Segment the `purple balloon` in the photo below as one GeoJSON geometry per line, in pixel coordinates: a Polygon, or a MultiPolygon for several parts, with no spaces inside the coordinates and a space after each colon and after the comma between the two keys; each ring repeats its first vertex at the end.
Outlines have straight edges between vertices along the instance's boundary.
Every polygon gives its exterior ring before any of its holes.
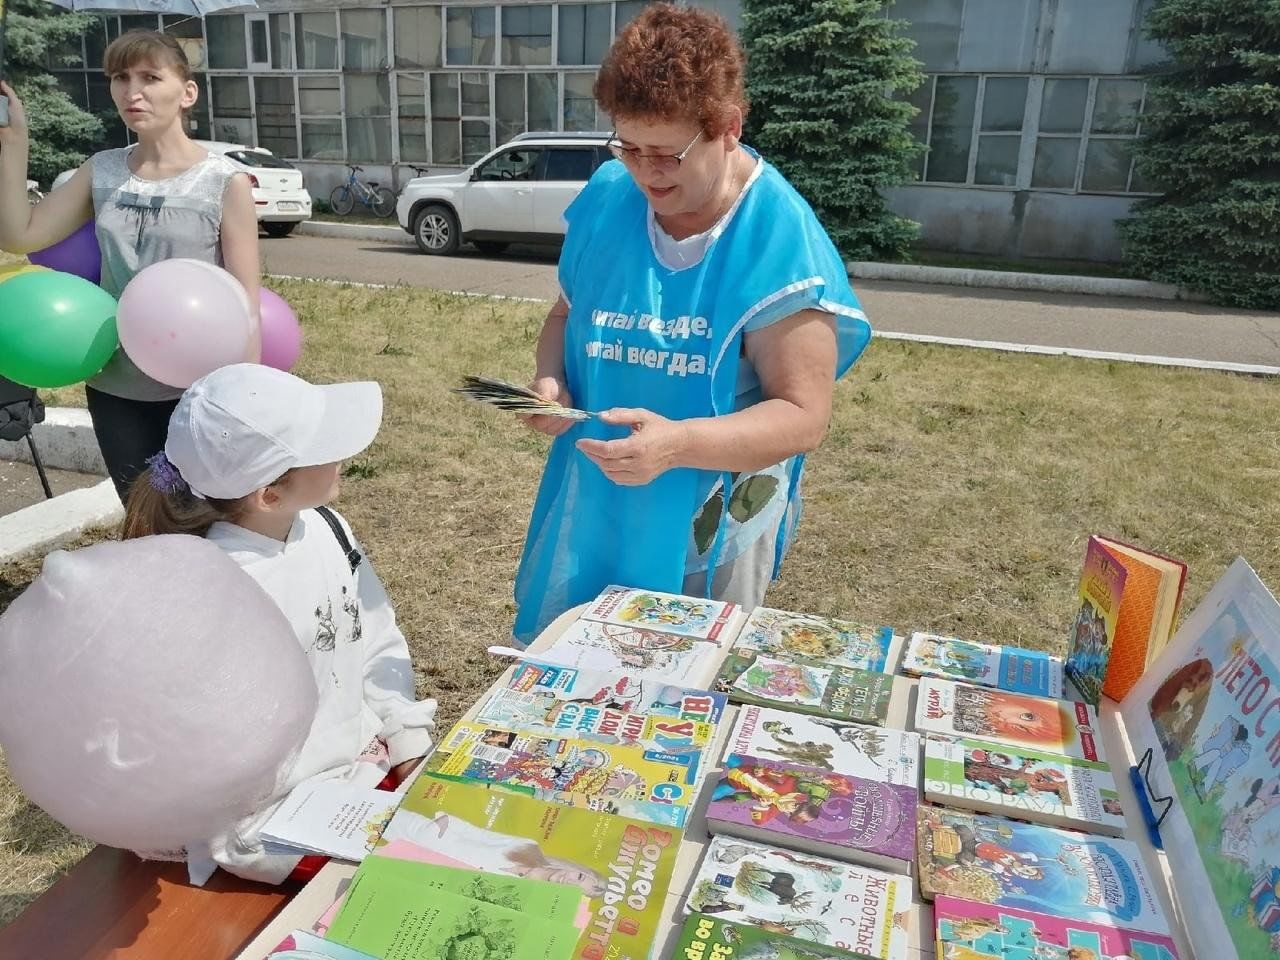
{"type": "Polygon", "coordinates": [[[299,357],[302,349],[302,332],[296,316],[286,301],[273,291],[263,287],[260,292],[261,340],[261,363],[283,371],[290,370],[299,357]]]}
{"type": "Polygon", "coordinates": [[[91,219],[66,238],[45,249],[27,254],[30,262],[58,271],[73,274],[96,284],[100,283],[101,269],[101,254],[95,231],[95,222],[91,219]]]}

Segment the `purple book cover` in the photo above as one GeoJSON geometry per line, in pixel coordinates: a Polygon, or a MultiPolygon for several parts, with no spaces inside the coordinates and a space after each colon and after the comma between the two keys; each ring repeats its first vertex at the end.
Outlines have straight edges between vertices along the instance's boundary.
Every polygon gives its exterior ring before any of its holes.
{"type": "Polygon", "coordinates": [[[919,796],[912,786],[889,784],[815,768],[799,766],[738,754],[728,755],[707,812],[708,819],[743,825],[778,834],[867,852],[911,862],[915,856],[915,815],[919,796]]]}

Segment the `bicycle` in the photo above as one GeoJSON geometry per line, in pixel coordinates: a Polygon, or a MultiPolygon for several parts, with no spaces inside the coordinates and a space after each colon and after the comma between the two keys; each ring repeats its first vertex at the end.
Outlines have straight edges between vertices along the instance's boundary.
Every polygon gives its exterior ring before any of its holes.
{"type": "Polygon", "coordinates": [[[380,186],[377,182],[359,180],[356,172],[363,172],[363,168],[357,165],[346,164],[350,172],[346,182],[334,188],[330,196],[330,204],[334,213],[340,216],[350,215],[357,201],[381,218],[388,218],[394,214],[396,203],[396,196],[388,188],[380,186]]]}

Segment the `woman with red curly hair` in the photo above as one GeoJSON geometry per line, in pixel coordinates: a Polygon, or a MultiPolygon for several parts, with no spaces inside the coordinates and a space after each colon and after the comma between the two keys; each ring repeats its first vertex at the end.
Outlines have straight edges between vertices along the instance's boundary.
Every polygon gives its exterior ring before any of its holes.
{"type": "Polygon", "coordinates": [[[621,32],[602,64],[595,86],[596,100],[617,126],[609,145],[617,160],[600,168],[566,212],[568,231],[559,264],[560,297],[549,313],[538,341],[533,389],[546,398],[600,413],[584,423],[530,416],[529,426],[555,437],[534,509],[516,582],[516,640],[526,643],[561,612],[594,596],[611,583],[758,605],[779,567],[798,522],[803,457],[821,442],[829,421],[834,382],[863,351],[871,333],[839,255],[809,206],[769,163],[741,142],[746,105],[743,53],[725,22],[713,13],[661,3],[650,6],[621,32]]]}

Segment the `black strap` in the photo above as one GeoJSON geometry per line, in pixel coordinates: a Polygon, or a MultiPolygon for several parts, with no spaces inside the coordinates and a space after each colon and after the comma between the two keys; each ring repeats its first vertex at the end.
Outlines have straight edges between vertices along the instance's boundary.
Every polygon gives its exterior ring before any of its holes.
{"type": "Polygon", "coordinates": [[[353,574],[356,572],[362,560],[362,555],[353,546],[345,530],[335,514],[325,506],[319,506],[314,509],[326,522],[332,531],[341,548],[353,574]]]}

